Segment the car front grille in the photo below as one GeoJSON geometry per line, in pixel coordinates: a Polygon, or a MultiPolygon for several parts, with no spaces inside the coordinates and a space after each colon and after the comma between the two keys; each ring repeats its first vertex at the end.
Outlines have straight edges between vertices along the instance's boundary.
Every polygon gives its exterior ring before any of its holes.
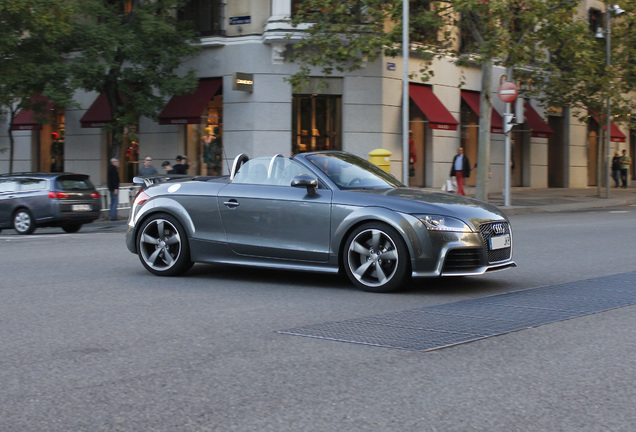
{"type": "Polygon", "coordinates": [[[488,262],[490,264],[508,260],[511,258],[512,249],[511,247],[494,250],[490,250],[489,243],[489,239],[493,237],[506,234],[511,235],[510,227],[507,222],[496,222],[492,223],[487,223],[480,225],[479,229],[483,240],[485,250],[486,250],[488,262]]]}

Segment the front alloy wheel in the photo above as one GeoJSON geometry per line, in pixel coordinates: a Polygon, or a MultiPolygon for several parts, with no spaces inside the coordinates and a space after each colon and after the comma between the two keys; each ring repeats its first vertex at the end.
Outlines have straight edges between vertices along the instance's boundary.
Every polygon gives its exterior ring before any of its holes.
{"type": "Polygon", "coordinates": [[[409,255],[405,244],[400,235],[392,228],[380,223],[369,223],[359,227],[351,233],[346,242],[344,250],[345,255],[344,262],[345,270],[350,280],[361,289],[372,292],[389,292],[397,289],[405,283],[409,276],[409,255]]]}
{"type": "Polygon", "coordinates": [[[153,274],[164,276],[171,276],[181,274],[188,270],[192,265],[190,257],[186,232],[179,222],[174,218],[166,214],[158,214],[152,216],[142,224],[137,239],[137,248],[140,259],[145,268],[153,274]]]}

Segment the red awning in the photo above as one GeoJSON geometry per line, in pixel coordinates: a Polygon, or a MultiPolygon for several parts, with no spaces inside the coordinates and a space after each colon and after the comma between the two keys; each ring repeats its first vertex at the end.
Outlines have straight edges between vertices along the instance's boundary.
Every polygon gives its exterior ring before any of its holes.
{"type": "Polygon", "coordinates": [[[409,93],[410,97],[420,109],[427,118],[429,122],[429,128],[434,129],[457,130],[458,123],[452,115],[435,95],[430,87],[423,85],[409,84],[409,93]]]}
{"type": "MultiPolygon", "coordinates": [[[[611,133],[610,138],[611,142],[616,142],[625,143],[626,141],[626,137],[620,130],[616,125],[616,124],[612,122],[610,128],[611,133]]],[[[600,122],[599,118],[595,116],[594,118],[596,122],[600,124],[600,122]]],[[[607,124],[603,123],[603,130],[606,130],[606,125],[607,124]]]]}
{"type": "Polygon", "coordinates": [[[531,136],[534,137],[550,138],[554,134],[554,130],[546,123],[544,122],[536,111],[528,101],[525,101],[524,106],[525,123],[531,130],[531,136]]]}
{"type": "MultiPolygon", "coordinates": [[[[461,97],[476,115],[479,116],[480,114],[480,93],[476,92],[461,90],[461,97]]],[[[503,121],[502,117],[493,107],[491,114],[491,133],[496,133],[503,134],[503,121]]]]}
{"type": "Polygon", "coordinates": [[[163,125],[180,124],[200,124],[202,121],[201,117],[206,107],[210,101],[217,93],[222,85],[222,78],[207,78],[205,79],[200,79],[196,90],[192,93],[180,96],[173,96],[159,115],[159,124],[163,125]]]}
{"type": "MultiPolygon", "coordinates": [[[[44,117],[44,114],[37,114],[32,110],[20,110],[14,119],[11,126],[11,130],[42,130],[42,122],[37,119],[39,117],[44,117]]],[[[44,96],[34,96],[31,101],[34,105],[36,103],[43,105],[45,112],[54,109],[54,105],[44,96]]]]}
{"type": "Polygon", "coordinates": [[[620,130],[616,125],[615,123],[611,123],[610,128],[611,133],[610,135],[610,139],[612,142],[616,142],[625,143],[626,141],[626,137],[620,130]]]}
{"type": "Polygon", "coordinates": [[[110,107],[105,93],[101,93],[80,120],[82,128],[101,128],[112,121],[112,116],[110,107]]]}

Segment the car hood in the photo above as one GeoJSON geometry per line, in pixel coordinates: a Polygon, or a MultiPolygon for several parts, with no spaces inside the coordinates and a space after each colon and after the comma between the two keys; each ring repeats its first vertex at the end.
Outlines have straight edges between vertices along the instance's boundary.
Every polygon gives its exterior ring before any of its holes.
{"type": "Polygon", "coordinates": [[[343,191],[347,196],[346,200],[348,204],[356,203],[363,206],[379,206],[410,214],[428,214],[452,216],[471,222],[476,226],[482,221],[507,219],[501,210],[493,205],[465,196],[428,189],[402,187],[389,189],[362,189],[343,191]]]}

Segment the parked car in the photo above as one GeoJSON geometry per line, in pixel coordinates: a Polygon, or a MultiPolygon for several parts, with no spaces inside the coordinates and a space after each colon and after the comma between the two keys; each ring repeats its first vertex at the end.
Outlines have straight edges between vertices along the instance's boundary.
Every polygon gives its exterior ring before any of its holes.
{"type": "Polygon", "coordinates": [[[32,173],[17,173],[0,175],[0,230],[6,228],[14,228],[18,234],[32,234],[37,227],[60,227],[67,233],[77,232],[83,224],[90,223],[99,218],[101,209],[100,196],[91,182],[88,175],[69,173],[32,173]]]}
{"type": "Polygon", "coordinates": [[[463,276],[510,268],[516,265],[512,259],[512,233],[508,219],[495,206],[462,196],[417,188],[407,188],[392,176],[364,159],[345,152],[330,151],[298,154],[289,159],[279,155],[268,158],[249,159],[245,154],[236,157],[229,176],[169,180],[153,184],[153,178],[134,179],[147,185],[134,199],[128,223],[126,242],[129,250],[138,255],[144,267],[152,274],[170,276],[185,273],[195,262],[218,263],[346,274],[356,287],[373,292],[387,292],[400,288],[410,277],[463,276]]]}

